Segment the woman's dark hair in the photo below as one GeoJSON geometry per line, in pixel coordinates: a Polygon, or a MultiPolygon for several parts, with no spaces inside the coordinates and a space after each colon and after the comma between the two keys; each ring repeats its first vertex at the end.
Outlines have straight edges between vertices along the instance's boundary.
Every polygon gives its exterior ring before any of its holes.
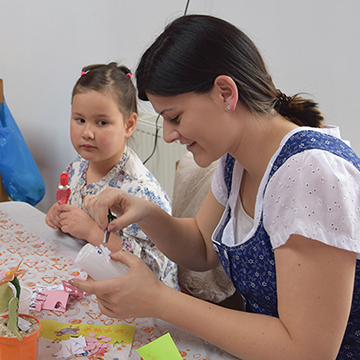
{"type": "Polygon", "coordinates": [[[106,93],[108,92],[112,94],[117,102],[119,109],[126,119],[133,112],[137,113],[136,89],[131,79],[131,71],[123,65],[119,66],[114,62],[107,64],[102,64],[90,65],[83,68],[80,78],[77,81],[72,92],[72,99],[77,94],[86,92],[90,90],[94,90],[102,93],[106,93]]]}
{"type": "Polygon", "coordinates": [[[239,98],[251,111],[265,113],[269,113],[274,109],[279,113],[298,125],[304,126],[321,127],[323,118],[314,101],[308,99],[304,99],[298,95],[291,97],[285,95],[275,87],[258,50],[252,41],[240,30],[228,22],[211,16],[201,15],[187,15],[174,20],[145,52],[141,58],[135,74],[138,91],[138,97],[142,100],[148,100],[146,93],[154,94],[162,96],[173,96],[189,92],[208,93],[212,89],[215,79],[220,75],[226,75],[232,78],[238,87],[239,98]]]}

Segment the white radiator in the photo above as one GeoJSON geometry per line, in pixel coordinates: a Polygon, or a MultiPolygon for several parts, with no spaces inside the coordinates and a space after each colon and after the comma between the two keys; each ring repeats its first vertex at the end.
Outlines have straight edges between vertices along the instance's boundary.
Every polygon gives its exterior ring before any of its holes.
{"type": "MultiPolygon", "coordinates": [[[[163,140],[162,123],[162,119],[160,116],[158,123],[159,130],[157,136],[157,144],[155,152],[151,158],[147,161],[145,165],[153,174],[161,184],[172,201],[173,188],[176,166],[176,161],[180,160],[182,156],[186,154],[187,151],[185,146],[177,142],[169,144],[163,140]]],[[[155,128],[156,115],[154,115],[141,113],[139,117],[136,128],[129,143],[129,145],[138,155],[143,162],[149,157],[152,152],[154,147],[156,126],[155,128]]]]}

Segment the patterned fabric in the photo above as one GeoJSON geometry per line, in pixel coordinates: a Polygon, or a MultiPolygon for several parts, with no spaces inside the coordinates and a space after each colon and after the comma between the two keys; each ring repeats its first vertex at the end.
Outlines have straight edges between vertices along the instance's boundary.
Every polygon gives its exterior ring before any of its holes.
{"type": "MultiPolygon", "coordinates": [[[[229,205],[231,198],[238,194],[242,171],[236,161],[229,155],[221,161],[222,167],[213,181],[213,192],[221,203],[225,193],[228,199],[223,217],[213,235],[213,245],[225,270],[237,289],[242,294],[246,309],[254,312],[277,317],[276,273],[274,255],[274,248],[286,242],[291,233],[298,233],[334,246],[356,252],[358,256],[354,288],[353,300],[348,323],[341,348],[337,359],[360,359],[360,266],[359,253],[360,225],[358,221],[360,205],[359,181],[360,177],[360,160],[352,150],[341,140],[318,129],[301,128],[291,132],[281,144],[279,149],[270,162],[259,189],[255,210],[254,227],[245,238],[236,243],[232,229],[232,221],[236,221],[236,217],[233,213],[234,206],[229,205]],[[288,190],[291,198],[300,199],[293,208],[287,202],[286,192],[288,183],[283,179],[288,179],[290,183],[303,181],[305,188],[308,180],[296,175],[309,165],[307,154],[313,156],[311,162],[321,153],[327,159],[326,168],[331,167],[331,171],[327,172],[324,168],[316,186],[305,191],[316,192],[320,197],[308,197],[306,203],[307,209],[313,210],[319,200],[326,204],[326,194],[334,187],[332,171],[337,170],[335,174],[341,180],[336,187],[336,195],[331,195],[329,199],[338,199],[331,209],[326,207],[315,222],[310,216],[301,217],[303,195],[293,189],[288,190]],[[332,210],[339,205],[343,215],[336,224],[332,219],[332,210]],[[295,171],[286,167],[296,158],[297,160],[295,171]],[[287,228],[277,239],[277,231],[285,226],[287,228]],[[230,183],[225,174],[233,172],[230,183]],[[350,187],[344,182],[350,180],[350,187]],[[335,233],[342,240],[337,240],[335,233]],[[339,166],[331,166],[335,162],[339,166]],[[287,177],[281,175],[288,173],[287,177]],[[223,180],[219,179],[221,173],[223,180]],[[338,223],[343,221],[345,225],[338,223]]],[[[313,169],[317,172],[318,166],[313,169]]]]}
{"type": "MultiPolygon", "coordinates": [[[[109,186],[119,188],[131,194],[155,203],[171,215],[171,207],[169,198],[159,183],[148,169],[143,165],[141,161],[133,150],[126,146],[122,157],[106,176],[94,183],[86,185],[86,173],[90,162],[80,157],[70,164],[65,170],[69,175],[69,184],[71,188],[71,194],[69,200],[69,204],[85,210],[83,202],[85,196],[90,195],[96,195],[109,186]]],[[[158,277],[163,282],[172,288],[179,289],[177,279],[177,266],[164,255],[160,251],[141,230],[137,224],[132,224],[120,232],[115,233],[123,239],[123,247],[145,261],[149,267],[158,277]]]]}

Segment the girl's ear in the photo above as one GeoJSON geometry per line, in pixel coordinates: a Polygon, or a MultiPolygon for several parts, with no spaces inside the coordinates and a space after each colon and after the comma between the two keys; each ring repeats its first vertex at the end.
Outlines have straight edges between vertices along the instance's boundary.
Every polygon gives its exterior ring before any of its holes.
{"type": "Polygon", "coordinates": [[[131,113],[125,122],[125,138],[129,138],[133,133],[136,127],[137,121],[137,113],[133,112],[134,113],[131,113]]]}
{"type": "Polygon", "coordinates": [[[228,111],[234,111],[238,102],[238,90],[236,85],[234,81],[231,77],[224,75],[220,75],[215,79],[214,83],[214,87],[218,92],[224,105],[224,108],[228,111]]]}

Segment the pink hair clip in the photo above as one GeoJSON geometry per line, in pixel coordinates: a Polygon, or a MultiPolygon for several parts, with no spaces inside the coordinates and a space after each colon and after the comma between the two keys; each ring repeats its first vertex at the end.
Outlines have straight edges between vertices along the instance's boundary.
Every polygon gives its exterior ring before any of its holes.
{"type": "Polygon", "coordinates": [[[84,75],[88,73],[84,71],[82,71],[81,74],[82,77],[84,75]]]}
{"type": "Polygon", "coordinates": [[[131,80],[133,75],[130,73],[125,74],[130,77],[131,80]]]}

